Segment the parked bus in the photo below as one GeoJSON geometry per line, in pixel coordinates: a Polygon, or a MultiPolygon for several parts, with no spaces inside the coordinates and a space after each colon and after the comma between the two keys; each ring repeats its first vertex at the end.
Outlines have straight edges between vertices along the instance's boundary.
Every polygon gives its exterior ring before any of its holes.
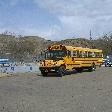
{"type": "Polygon", "coordinates": [[[45,61],[44,59],[41,63],[40,61],[40,66],[39,68],[43,76],[48,76],[46,75],[50,72],[55,72],[59,75],[61,76],[65,75],[66,71],[70,71],[75,69],[76,71],[80,72],[84,69],[88,69],[88,71],[94,71],[96,68],[96,66],[100,66],[102,64],[103,60],[103,55],[102,50],[86,48],[79,47],[75,47],[63,45],[53,45],[49,47],[45,54],[45,61]]]}

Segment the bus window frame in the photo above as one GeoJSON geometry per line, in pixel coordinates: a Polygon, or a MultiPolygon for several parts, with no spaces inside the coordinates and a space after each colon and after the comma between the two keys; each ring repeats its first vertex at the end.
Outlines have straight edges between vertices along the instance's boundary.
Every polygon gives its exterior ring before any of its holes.
{"type": "Polygon", "coordinates": [[[89,51],[88,54],[88,58],[92,58],[92,53],[94,52],[89,51]],[[91,56],[90,54],[91,52],[91,56]]]}
{"type": "Polygon", "coordinates": [[[75,51],[72,51],[72,57],[77,57],[77,50],[73,50],[75,51]]]}
{"type": "Polygon", "coordinates": [[[95,52],[95,53],[96,56],[94,57],[99,58],[103,58],[103,53],[101,52],[95,52]]]}
{"type": "Polygon", "coordinates": [[[87,58],[88,58],[88,51],[84,51],[83,53],[85,54],[83,54],[84,56],[82,57],[87,58]]]}
{"type": "Polygon", "coordinates": [[[67,56],[70,57],[72,56],[71,51],[67,50],[67,56]]]}

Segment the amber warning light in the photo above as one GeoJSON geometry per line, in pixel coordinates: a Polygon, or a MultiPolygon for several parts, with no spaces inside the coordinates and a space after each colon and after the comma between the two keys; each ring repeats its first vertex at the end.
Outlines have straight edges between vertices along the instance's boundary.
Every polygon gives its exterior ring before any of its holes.
{"type": "Polygon", "coordinates": [[[66,50],[66,47],[61,45],[57,45],[49,47],[48,46],[48,50],[66,50]]]}

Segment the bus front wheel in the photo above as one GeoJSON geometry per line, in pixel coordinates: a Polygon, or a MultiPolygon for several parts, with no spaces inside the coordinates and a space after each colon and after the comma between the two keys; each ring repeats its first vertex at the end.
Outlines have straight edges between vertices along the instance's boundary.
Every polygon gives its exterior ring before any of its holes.
{"type": "Polygon", "coordinates": [[[48,73],[44,71],[41,71],[42,76],[46,77],[48,73]]]}
{"type": "Polygon", "coordinates": [[[58,70],[58,75],[61,76],[61,77],[65,75],[66,71],[64,66],[61,66],[58,70]]]}

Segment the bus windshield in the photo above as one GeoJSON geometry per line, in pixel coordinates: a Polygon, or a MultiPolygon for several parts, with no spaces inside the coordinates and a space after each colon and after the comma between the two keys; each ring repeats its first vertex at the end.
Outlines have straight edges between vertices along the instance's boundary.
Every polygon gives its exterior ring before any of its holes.
{"type": "Polygon", "coordinates": [[[67,54],[67,52],[65,51],[60,50],[56,50],[54,51],[50,51],[46,52],[45,58],[48,59],[62,59],[63,56],[64,58],[67,54]]]}

